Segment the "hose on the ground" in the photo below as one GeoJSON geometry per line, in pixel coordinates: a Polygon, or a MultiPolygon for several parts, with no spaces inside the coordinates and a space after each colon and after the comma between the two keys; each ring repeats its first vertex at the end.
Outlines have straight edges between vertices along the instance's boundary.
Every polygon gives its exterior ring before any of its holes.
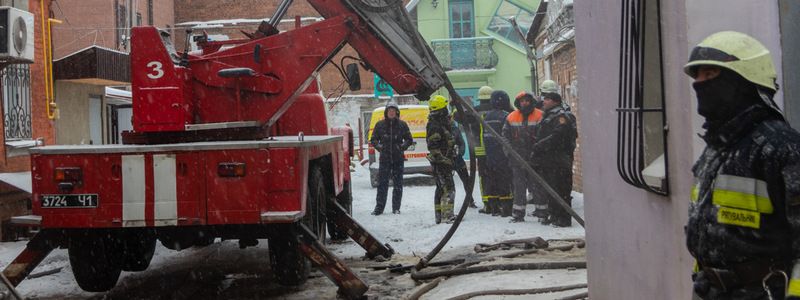
{"type": "Polygon", "coordinates": [[[549,293],[570,290],[584,288],[589,286],[586,284],[575,284],[573,285],[555,286],[551,287],[527,289],[511,289],[489,290],[472,292],[465,294],[449,298],[446,300],[464,300],[479,296],[500,295],[525,295],[549,293]]]}
{"type": "Polygon", "coordinates": [[[451,276],[493,271],[500,270],[534,270],[551,269],[586,268],[586,261],[559,261],[557,262],[536,262],[509,264],[497,264],[485,265],[463,268],[438,271],[428,272],[411,272],[411,278],[417,281],[424,280],[428,280],[444,276],[451,276]]]}
{"type": "Polygon", "coordinates": [[[417,290],[408,297],[408,300],[418,300],[423,295],[429,291],[437,287],[444,279],[445,278],[439,278],[423,286],[417,290]]]}

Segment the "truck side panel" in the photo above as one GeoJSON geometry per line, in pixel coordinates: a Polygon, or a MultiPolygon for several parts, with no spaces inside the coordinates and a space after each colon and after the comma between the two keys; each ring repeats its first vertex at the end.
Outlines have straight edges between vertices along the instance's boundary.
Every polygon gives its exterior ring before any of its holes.
{"type": "Polygon", "coordinates": [[[293,148],[277,148],[275,149],[260,149],[213,151],[203,153],[205,163],[206,185],[208,192],[207,200],[208,210],[208,224],[256,224],[261,222],[261,213],[271,211],[299,211],[304,210],[301,206],[302,192],[305,188],[305,173],[298,152],[304,150],[293,148]],[[224,177],[218,174],[219,165],[226,164],[245,164],[245,175],[240,177],[224,177]]]}

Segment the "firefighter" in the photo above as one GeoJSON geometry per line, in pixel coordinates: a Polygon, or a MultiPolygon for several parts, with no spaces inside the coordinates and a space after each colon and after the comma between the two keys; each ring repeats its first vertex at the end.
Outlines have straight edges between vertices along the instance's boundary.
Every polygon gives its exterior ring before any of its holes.
{"type": "MultiPolygon", "coordinates": [[[[535,130],[544,113],[534,107],[535,98],[532,94],[523,91],[518,94],[515,99],[515,105],[518,109],[508,115],[502,130],[503,135],[510,143],[512,147],[521,157],[526,158],[530,157],[535,140],[535,130]]],[[[511,222],[523,222],[526,211],[527,193],[529,191],[533,192],[535,184],[532,177],[529,176],[522,166],[517,166],[512,164],[511,166],[513,177],[513,201],[512,218],[511,222]]]]}
{"type": "MultiPolygon", "coordinates": [[[[479,188],[483,204],[483,208],[479,210],[479,213],[490,214],[494,215],[500,212],[492,210],[490,205],[488,205],[488,200],[486,192],[486,175],[484,170],[488,170],[485,148],[485,142],[483,139],[484,132],[482,123],[476,120],[474,127],[477,134],[475,150],[475,154],[477,161],[478,170],[477,171],[479,188]]],[[[490,101],[493,88],[486,86],[482,86],[478,92],[479,105],[475,108],[481,118],[485,118],[487,112],[493,108],[490,101]]]]}
{"type": "Polygon", "coordinates": [[[436,188],[434,197],[435,219],[436,225],[444,221],[450,224],[453,220],[453,214],[455,195],[455,187],[453,177],[453,172],[455,152],[455,140],[452,133],[453,124],[448,113],[448,102],[446,98],[440,95],[435,95],[429,102],[430,113],[428,122],[426,126],[427,135],[426,139],[429,153],[427,157],[433,168],[434,177],[436,184],[436,188]]]}
{"type": "Polygon", "coordinates": [[[376,205],[371,215],[382,215],[386,202],[390,177],[394,185],[392,197],[392,212],[399,215],[403,189],[404,159],[404,151],[408,149],[413,141],[408,125],[400,119],[400,112],[399,107],[396,103],[389,101],[386,106],[384,112],[384,119],[377,122],[374,127],[372,136],[370,142],[373,146],[380,154],[378,177],[378,185],[376,199],[376,205]]]}
{"type": "MultiPolygon", "coordinates": [[[[485,176],[482,177],[484,186],[484,196],[488,201],[483,204],[488,205],[488,209],[495,215],[499,214],[503,217],[507,217],[511,216],[513,201],[511,190],[512,190],[512,180],[509,166],[508,159],[502,146],[496,137],[492,136],[488,130],[483,132],[482,138],[484,145],[486,154],[485,158],[486,162],[484,172],[485,176]]],[[[504,124],[509,113],[503,109],[510,103],[508,94],[504,91],[500,90],[492,91],[491,98],[492,109],[485,113],[484,120],[487,125],[499,133],[501,132],[504,124]]]]}
{"type": "MultiPolygon", "coordinates": [[[[564,200],[571,207],[572,175],[572,166],[574,158],[574,152],[576,145],[577,129],[575,116],[562,105],[562,99],[555,82],[551,80],[545,80],[541,86],[544,115],[536,130],[536,142],[533,147],[533,151],[530,161],[532,166],[542,177],[547,184],[556,191],[560,198],[564,200]]],[[[544,224],[551,224],[557,227],[571,227],[571,215],[549,195],[538,188],[534,201],[541,204],[544,199],[544,205],[537,204],[537,209],[532,215],[539,217],[536,213],[540,210],[550,213],[546,217],[538,219],[544,224]]]]}
{"type": "MultiPolygon", "coordinates": [[[[464,159],[465,151],[467,146],[463,137],[461,129],[459,124],[455,122],[451,122],[453,126],[451,131],[455,140],[456,148],[454,160],[454,170],[461,180],[465,185],[465,190],[467,190],[466,185],[470,178],[468,168],[464,159]]],[[[475,205],[474,200],[469,203],[469,208],[477,208],[477,206],[475,205]]]]}
{"type": "Polygon", "coordinates": [[[759,42],[750,36],[738,32],[726,31],[710,35],[693,49],[683,71],[694,79],[693,85],[697,99],[697,112],[705,118],[703,139],[707,146],[692,169],[696,184],[692,190],[688,222],[685,228],[687,249],[697,261],[693,277],[695,293],[703,299],[800,299],[800,134],[789,126],[773,98],[777,90],[776,73],[769,51],[759,42]]]}

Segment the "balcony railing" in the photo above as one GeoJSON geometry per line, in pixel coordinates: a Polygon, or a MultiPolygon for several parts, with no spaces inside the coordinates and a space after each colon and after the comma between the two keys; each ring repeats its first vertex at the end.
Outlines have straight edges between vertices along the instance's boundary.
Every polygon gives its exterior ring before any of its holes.
{"type": "Polygon", "coordinates": [[[477,37],[475,38],[441,39],[431,41],[431,43],[434,53],[446,71],[447,70],[488,69],[494,68],[498,62],[498,57],[493,48],[494,37],[477,37]]]}

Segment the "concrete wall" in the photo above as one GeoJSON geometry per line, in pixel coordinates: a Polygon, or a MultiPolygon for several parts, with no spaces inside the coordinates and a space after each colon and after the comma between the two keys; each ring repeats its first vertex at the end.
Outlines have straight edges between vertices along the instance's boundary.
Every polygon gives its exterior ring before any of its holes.
{"type": "MultiPolygon", "coordinates": [[[[485,85],[489,85],[496,89],[506,90],[512,97],[521,90],[531,90],[530,70],[524,50],[508,41],[493,34],[486,29],[501,1],[497,0],[474,0],[475,26],[475,37],[490,36],[495,36],[493,47],[499,58],[498,64],[493,72],[470,72],[466,71],[448,72],[456,88],[475,88],[485,85]]],[[[429,44],[432,39],[446,39],[450,37],[449,26],[449,15],[448,0],[439,0],[436,9],[431,5],[431,1],[422,0],[417,6],[418,22],[418,29],[429,44]]],[[[511,1],[535,13],[539,0],[527,1],[511,1]]]]}
{"type": "MultiPolygon", "coordinates": [[[[64,81],[56,81],[55,88],[58,93],[56,97],[58,100],[60,112],[60,117],[56,122],[56,144],[89,144],[90,138],[89,117],[89,99],[91,95],[100,96],[104,95],[104,86],[93,85],[64,81]]],[[[105,108],[102,113],[105,114],[105,108]]],[[[98,144],[102,142],[94,142],[98,144]]],[[[103,129],[105,132],[105,125],[103,129]]]]}
{"type": "Polygon", "coordinates": [[[616,173],[616,115],[618,79],[620,2],[611,0],[584,0],[575,2],[576,22],[576,40],[579,74],[582,119],[581,125],[585,207],[587,227],[589,291],[591,299],[688,299],[692,296],[690,275],[693,260],[686,249],[683,228],[686,222],[690,190],[693,181],[690,168],[704,145],[694,138],[699,129],[700,121],[695,112],[694,96],[691,90],[691,80],[681,71],[691,47],[710,33],[725,29],[741,30],[753,35],[767,45],[773,52],[776,62],[780,61],[779,37],[777,29],[777,3],[744,0],[682,1],[661,1],[664,74],[667,119],[669,127],[668,146],[671,196],[663,197],[626,185],[616,173]]]}

